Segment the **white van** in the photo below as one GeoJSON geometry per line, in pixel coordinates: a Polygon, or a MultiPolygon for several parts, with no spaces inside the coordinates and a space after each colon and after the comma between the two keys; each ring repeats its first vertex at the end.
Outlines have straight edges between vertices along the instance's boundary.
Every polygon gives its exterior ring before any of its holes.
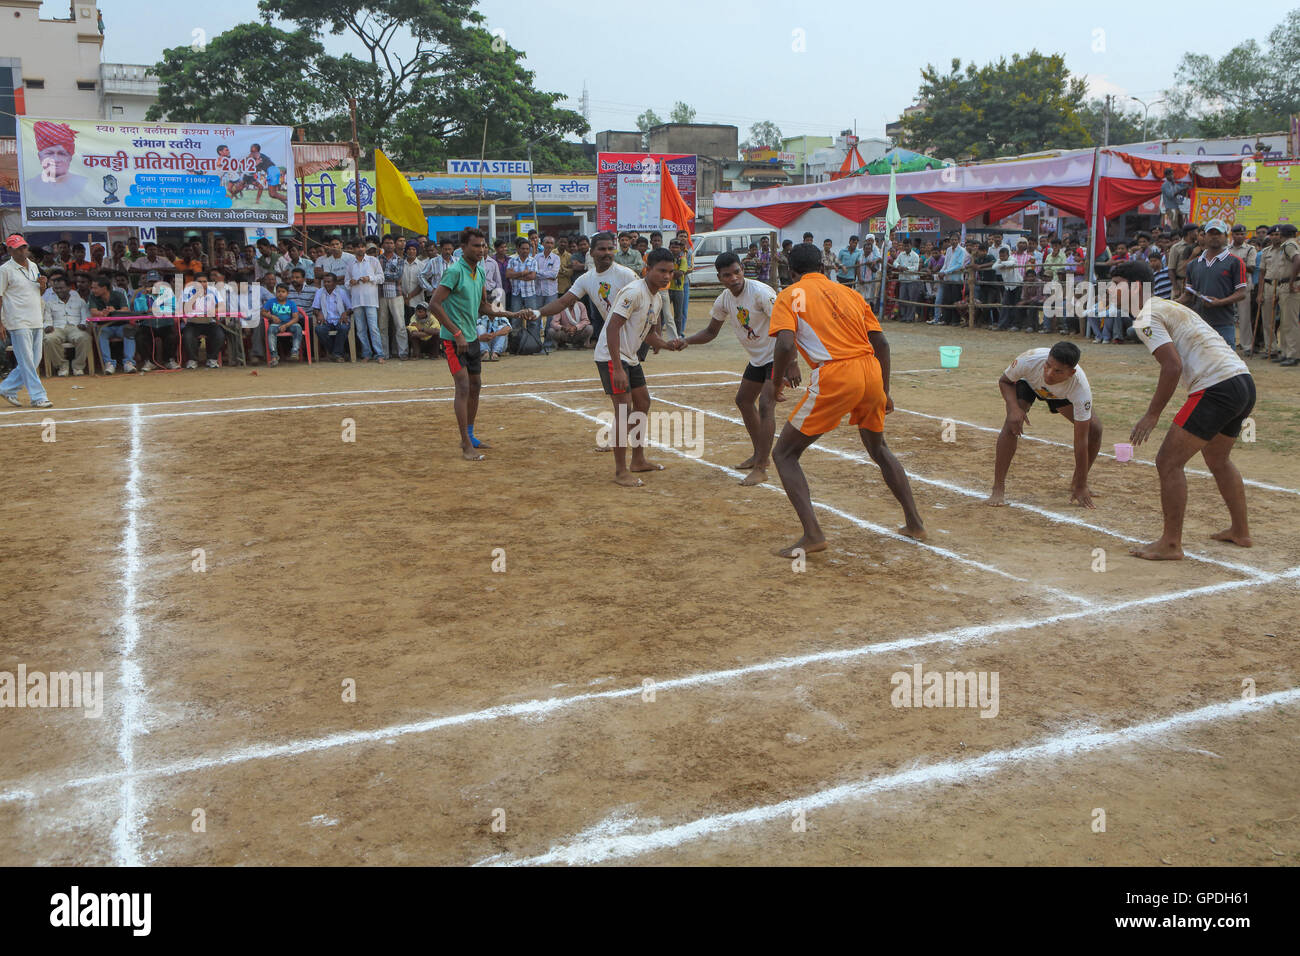
{"type": "Polygon", "coordinates": [[[774,229],[743,228],[705,232],[693,236],[693,266],[688,278],[693,288],[708,285],[719,285],[714,262],[717,256],[728,251],[733,252],[743,259],[747,253],[750,244],[761,245],[761,239],[779,231],[774,229]]]}

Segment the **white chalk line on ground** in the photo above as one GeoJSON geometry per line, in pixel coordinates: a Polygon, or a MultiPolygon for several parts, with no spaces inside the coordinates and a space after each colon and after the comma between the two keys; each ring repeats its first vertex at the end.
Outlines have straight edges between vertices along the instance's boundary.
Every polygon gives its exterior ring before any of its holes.
{"type": "MultiPolygon", "coordinates": [[[[587,865],[675,848],[739,828],[782,820],[787,823],[797,810],[806,813],[887,793],[905,791],[930,786],[945,786],[980,780],[1007,768],[1029,762],[1070,760],[1125,744],[1138,744],[1181,731],[1294,705],[1300,701],[1300,688],[1292,688],[1251,699],[1221,702],[1115,730],[1066,733],[1034,744],[990,752],[978,757],[934,763],[876,777],[868,777],[787,800],[733,812],[702,817],[687,823],[646,831],[578,839],[555,846],[545,853],[518,859],[510,854],[497,854],[480,861],[478,865],[587,865]]],[[[637,820],[620,821],[620,830],[637,826],[637,820]]]]}
{"type": "MultiPolygon", "coordinates": [[[[1134,537],[1067,515],[1024,503],[1010,501],[1007,505],[1041,516],[1055,523],[1063,523],[1107,535],[1133,544],[1146,544],[1147,540],[1134,537]]],[[[1186,558],[1252,576],[1268,573],[1251,566],[1223,560],[1199,552],[1184,551],[1186,558]]],[[[983,499],[987,497],[985,493],[940,479],[927,478],[908,468],[907,473],[910,479],[968,497],[983,499]]],[[[877,467],[869,455],[847,452],[819,442],[809,446],[814,450],[840,458],[877,467]]],[[[692,411],[744,428],[744,420],[716,412],[660,398],[659,403],[692,411]]]]}
{"type": "MultiPolygon", "coordinates": [[[[1001,429],[955,419],[948,416],[940,416],[901,408],[896,405],[894,411],[938,421],[951,420],[954,424],[993,434],[999,434],[1001,429]]],[[[1243,483],[1252,487],[1295,495],[1300,495],[1300,490],[1289,488],[1243,477],[1243,483]]],[[[1025,434],[1020,439],[1064,448],[1073,449],[1072,444],[1025,434]]],[[[1213,477],[1209,471],[1192,468],[1185,468],[1186,473],[1204,477],[1213,477]]],[[[1155,467],[1155,461],[1133,458],[1132,463],[1155,467]]],[[[1114,454],[1102,452],[1099,457],[1114,459],[1114,454]]]]}
{"type": "MultiPolygon", "coordinates": [[[[142,421],[166,419],[220,416],[264,412],[288,411],[447,402],[453,401],[453,395],[401,399],[363,400],[287,405],[230,408],[196,411],[168,412],[141,416],[142,421]]],[[[95,424],[132,421],[131,416],[109,416],[89,419],[61,419],[53,421],[56,426],[76,424],[95,424]]],[[[658,384],[657,389],[714,387],[733,384],[729,381],[658,384]]],[[[541,394],[602,393],[600,384],[593,384],[586,387],[548,391],[541,394]]],[[[503,394],[494,393],[485,397],[494,400],[532,398],[536,393],[523,392],[503,394]]],[[[0,428],[44,427],[43,421],[28,421],[0,424],[0,428]]]]}
{"type": "MultiPolygon", "coordinates": [[[[45,410],[26,408],[0,412],[0,418],[17,415],[40,413],[42,417],[58,412],[78,412],[115,408],[148,408],[178,405],[224,403],[246,401],[268,401],[288,399],[343,396],[348,395],[393,394],[406,392],[449,391],[454,389],[454,385],[439,386],[419,386],[358,390],[341,390],[325,392],[292,393],[169,400],[153,402],[121,403],[87,406],[72,406],[45,410]]],[[[549,380],[499,383],[493,382],[482,382],[482,388],[529,387],[543,385],[590,383],[594,377],[579,379],[549,380]]],[[[647,374],[646,378],[697,377],[720,375],[736,375],[732,370],[699,371],[686,371],[647,374]]]]}
{"type": "Polygon", "coordinates": [[[142,712],[143,678],[135,654],[140,632],[136,607],[141,565],[139,545],[139,524],[142,507],[140,456],[142,452],[142,421],[138,408],[132,408],[124,509],[125,525],[122,542],[123,562],[123,610],[119,621],[121,664],[121,704],[122,716],[116,749],[124,767],[121,794],[121,812],[113,832],[113,856],[115,866],[140,866],[140,826],[136,795],[134,741],[142,712]]]}
{"type": "MultiPolygon", "coordinates": [[[[924,541],[919,541],[890,529],[866,520],[820,501],[812,500],[813,507],[846,520],[860,528],[877,534],[924,550],[964,565],[1036,588],[1054,596],[1084,606],[1092,606],[1090,600],[1053,587],[1042,585],[994,566],[924,541]]],[[[655,445],[663,450],[682,458],[737,477],[743,477],[743,473],[735,469],[700,458],[696,458],[669,446],[655,445]]],[[[532,394],[535,399],[602,425],[608,424],[584,411],[551,401],[542,394],[532,394]]],[[[748,487],[762,488],[784,494],[784,488],[770,481],[748,487]]]]}
{"type": "MultiPolygon", "coordinates": [[[[1256,579],[1218,583],[1167,594],[1144,597],[1113,604],[1063,612],[1047,617],[969,626],[917,636],[767,660],[727,669],[701,672],[654,682],[656,693],[713,686],[762,675],[783,673],[818,664],[838,664],[939,645],[956,648],[979,643],[995,636],[1041,628],[1282,582],[1300,580],[1300,566],[1262,580],[1256,579]]],[[[258,760],[293,757],[343,747],[364,745],[476,723],[511,718],[543,719],[558,712],[589,703],[637,697],[644,693],[646,687],[640,683],[630,687],[504,704],[471,712],[430,718],[369,730],[344,731],[280,744],[258,744],[215,755],[188,759],[137,770],[133,775],[136,781],[161,779],[258,760]]],[[[39,789],[29,784],[0,791],[0,804],[31,800],[67,790],[120,782],[126,774],[111,772],[71,779],[39,789]]]]}

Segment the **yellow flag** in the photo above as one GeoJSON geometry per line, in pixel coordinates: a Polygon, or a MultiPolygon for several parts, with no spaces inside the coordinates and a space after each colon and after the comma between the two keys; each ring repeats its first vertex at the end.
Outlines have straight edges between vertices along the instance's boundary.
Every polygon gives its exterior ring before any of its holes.
{"type": "Polygon", "coordinates": [[[377,210],[381,216],[411,231],[421,235],[425,234],[428,227],[425,215],[411,185],[382,151],[375,149],[377,192],[377,210]]]}

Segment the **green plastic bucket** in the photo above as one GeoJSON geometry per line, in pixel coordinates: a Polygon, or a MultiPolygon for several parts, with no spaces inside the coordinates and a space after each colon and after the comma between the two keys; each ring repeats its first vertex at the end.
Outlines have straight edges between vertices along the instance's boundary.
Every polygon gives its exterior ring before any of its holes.
{"type": "Polygon", "coordinates": [[[946,368],[958,368],[960,356],[963,347],[958,346],[941,346],[939,350],[940,352],[941,367],[946,368]]]}

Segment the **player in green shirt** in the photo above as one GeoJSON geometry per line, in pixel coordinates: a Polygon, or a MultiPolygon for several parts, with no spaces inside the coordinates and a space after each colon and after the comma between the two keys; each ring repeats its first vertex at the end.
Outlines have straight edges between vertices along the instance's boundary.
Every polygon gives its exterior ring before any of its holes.
{"type": "Polygon", "coordinates": [[[473,434],[481,387],[481,365],[477,326],[478,315],[529,319],[534,317],[531,310],[507,311],[500,309],[485,293],[485,273],[479,264],[489,253],[484,232],[468,227],[461,234],[462,257],[446,268],[429,304],[429,310],[441,324],[439,344],[455,381],[454,405],[464,460],[477,461],[486,458],[478,449],[491,447],[473,434]]]}

